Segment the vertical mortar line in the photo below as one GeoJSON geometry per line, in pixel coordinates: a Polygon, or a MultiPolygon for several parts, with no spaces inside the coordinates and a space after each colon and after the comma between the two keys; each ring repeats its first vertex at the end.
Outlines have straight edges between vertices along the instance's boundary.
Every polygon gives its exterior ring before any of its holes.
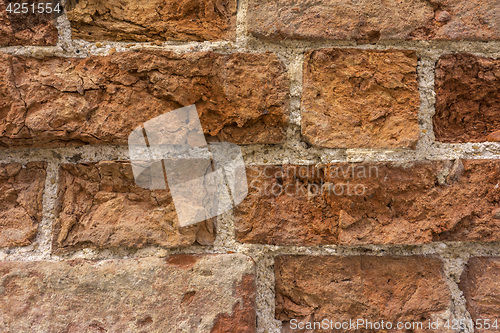
{"type": "MultiPolygon", "coordinates": [[[[441,254],[446,282],[450,290],[453,306],[451,319],[457,319],[455,320],[465,319],[466,323],[471,320],[470,314],[466,308],[466,300],[458,285],[462,273],[469,258],[470,254],[469,252],[460,253],[460,257],[449,252],[446,252],[441,254]]],[[[457,332],[464,333],[470,333],[474,332],[474,329],[467,326],[465,329],[461,329],[457,332]]]]}
{"type": "MultiPolygon", "coordinates": [[[[297,150],[302,150],[302,146],[303,144],[301,136],[301,102],[303,87],[303,68],[305,56],[303,51],[298,51],[292,50],[291,55],[288,59],[288,70],[290,87],[289,123],[286,132],[286,139],[283,147],[285,154],[291,156],[295,159],[297,158],[297,150]]],[[[283,158],[280,163],[292,163],[294,162],[283,158]]]]}
{"type": "Polygon", "coordinates": [[[247,32],[248,30],[248,23],[247,19],[248,7],[248,0],[237,0],[236,28],[236,44],[241,47],[246,47],[248,40],[247,32]]]}
{"type": "Polygon", "coordinates": [[[267,253],[253,257],[256,263],[256,302],[257,324],[257,333],[277,333],[281,332],[282,323],[275,319],[275,282],[274,267],[275,261],[273,255],[267,253]]]}
{"type": "Polygon", "coordinates": [[[436,99],[435,92],[435,84],[434,80],[435,66],[438,56],[425,54],[417,52],[418,59],[417,72],[417,76],[418,88],[420,96],[420,104],[418,117],[420,132],[420,139],[417,145],[417,150],[422,151],[424,157],[430,153],[430,150],[435,139],[432,119],[435,112],[435,103],[436,99]]]}
{"type": "Polygon", "coordinates": [[[233,249],[236,243],[237,243],[235,233],[235,225],[234,220],[235,218],[234,209],[227,212],[221,214],[217,216],[215,225],[216,233],[216,238],[213,247],[220,249],[233,249]]]}
{"type": "Polygon", "coordinates": [[[42,259],[50,259],[52,256],[53,223],[55,219],[55,209],[57,197],[58,183],[59,177],[58,172],[59,166],[59,162],[48,161],[47,166],[47,174],[45,182],[43,197],[43,202],[42,219],[39,225],[37,237],[38,245],[37,253],[38,251],[42,259]]]}
{"type": "Polygon", "coordinates": [[[57,18],[55,24],[58,31],[58,38],[57,47],[62,49],[65,55],[70,56],[84,56],[84,54],[77,54],[76,51],[78,47],[72,38],[71,26],[69,20],[67,16],[66,6],[68,1],[62,0],[62,2],[64,9],[64,13],[57,18]]]}

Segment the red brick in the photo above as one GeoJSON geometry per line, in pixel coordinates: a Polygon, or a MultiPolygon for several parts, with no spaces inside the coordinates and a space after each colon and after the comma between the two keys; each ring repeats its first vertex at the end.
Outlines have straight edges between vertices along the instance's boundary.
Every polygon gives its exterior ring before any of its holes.
{"type": "Polygon", "coordinates": [[[74,165],[65,164],[60,167],[58,202],[56,211],[57,219],[54,228],[54,248],[58,251],[77,249],[85,247],[100,248],[121,247],[138,248],[154,245],[169,247],[189,246],[195,243],[206,245],[212,244],[215,238],[213,219],[181,228],[179,224],[172,198],[168,190],[148,190],[138,187],[135,183],[130,163],[126,162],[101,162],[74,165]]]}
{"type": "Polygon", "coordinates": [[[37,59],[0,54],[0,110],[0,144],[7,146],[59,146],[89,144],[124,144],[132,130],[144,122],[167,112],[187,105],[196,104],[205,133],[218,139],[242,144],[255,143],[277,143],[282,141],[287,121],[289,84],[283,63],[272,53],[250,54],[243,53],[223,54],[209,52],[182,54],[164,51],[145,51],[116,53],[110,56],[92,56],[84,59],[66,58],[51,58],[37,59]]]}
{"type": "Polygon", "coordinates": [[[17,163],[4,164],[0,165],[0,247],[8,247],[23,246],[31,244],[37,233],[39,224],[42,219],[42,199],[46,175],[46,164],[41,162],[32,162],[25,165],[17,163]]]}
{"type": "MultiPolygon", "coordinates": [[[[292,320],[307,322],[321,321],[327,319],[336,322],[363,319],[375,322],[392,322],[395,328],[398,322],[422,322],[423,329],[415,329],[414,332],[437,332],[425,329],[429,323],[437,318],[445,318],[453,308],[451,297],[443,272],[441,260],[423,256],[401,257],[354,256],[346,257],[320,256],[278,256],[275,263],[276,303],[276,318],[284,323],[283,332],[292,332],[295,324],[292,320]]],[[[345,332],[386,332],[382,329],[361,329],[356,330],[338,330],[345,332]]],[[[307,332],[329,332],[337,330],[318,330],[307,330],[307,332]]],[[[446,332],[442,320],[439,332],[446,332]]],[[[404,330],[392,330],[400,332],[404,330]]]]}
{"type": "MultiPolygon", "coordinates": [[[[19,13],[9,12],[6,10],[9,3],[13,6],[16,4],[34,4],[37,9],[39,3],[46,5],[49,1],[41,0],[24,1],[16,0],[2,0],[0,3],[0,46],[27,45],[35,45],[39,46],[56,45],[58,37],[58,31],[54,24],[53,15],[44,13],[40,15],[36,9],[36,13],[19,13]]],[[[50,1],[51,4],[57,2],[50,1]]],[[[31,5],[29,9],[31,12],[31,5]]],[[[17,9],[12,7],[13,10],[17,9]]]]}
{"type": "Polygon", "coordinates": [[[255,333],[255,307],[254,264],[250,258],[240,254],[225,255],[175,255],[167,259],[149,258],[96,261],[75,260],[55,262],[46,261],[28,262],[0,262],[0,315],[2,319],[0,326],[2,332],[168,332],[182,329],[188,332],[225,332],[232,327],[239,326],[238,332],[255,333]],[[177,265],[178,261],[191,263],[185,266],[177,265]]]}
{"type": "Polygon", "coordinates": [[[335,244],[351,245],[368,244],[421,244],[436,241],[486,241],[491,242],[500,240],[500,228],[497,211],[500,207],[500,160],[458,160],[454,161],[424,161],[401,163],[342,163],[314,166],[253,166],[247,168],[249,191],[247,198],[236,208],[236,235],[239,241],[246,243],[289,245],[312,245],[335,244]]]}
{"type": "Polygon", "coordinates": [[[109,40],[118,41],[163,41],[167,40],[186,41],[222,40],[227,39],[234,40],[236,33],[236,0],[142,0],[138,6],[135,0],[87,0],[85,1],[75,1],[69,6],[68,17],[71,23],[73,38],[79,38],[91,41],[109,40]]]}
{"type": "Polygon", "coordinates": [[[304,67],[304,82],[302,100],[302,134],[305,140],[316,146],[332,148],[414,148],[419,138],[418,111],[420,99],[418,89],[416,72],[417,58],[414,52],[393,50],[383,51],[348,49],[321,49],[306,53],[304,67]]]}
{"type": "Polygon", "coordinates": [[[441,57],[437,63],[435,76],[436,96],[436,112],[433,118],[436,140],[449,143],[466,142],[500,141],[500,89],[500,59],[494,59],[476,56],[469,54],[449,54],[441,57]]]}
{"type": "Polygon", "coordinates": [[[498,5],[495,1],[472,0],[444,0],[440,1],[430,0],[373,1],[367,0],[329,0],[318,2],[300,0],[292,2],[287,0],[251,0],[249,7],[249,30],[253,35],[271,40],[290,39],[313,40],[355,40],[361,42],[375,42],[379,40],[483,40],[500,40],[500,27],[498,23],[498,5]]]}
{"type": "Polygon", "coordinates": [[[467,309],[474,321],[480,322],[484,325],[485,319],[489,319],[490,326],[494,324],[496,319],[497,328],[483,329],[476,329],[475,332],[500,332],[500,282],[499,278],[500,272],[500,257],[471,257],[461,277],[459,286],[462,291],[467,302],[467,309]]]}

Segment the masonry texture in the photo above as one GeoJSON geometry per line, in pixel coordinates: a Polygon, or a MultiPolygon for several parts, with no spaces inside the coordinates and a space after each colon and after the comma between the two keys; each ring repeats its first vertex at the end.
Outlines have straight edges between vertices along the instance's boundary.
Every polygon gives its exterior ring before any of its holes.
{"type": "MultiPolygon", "coordinates": [[[[461,279],[460,287],[463,291],[464,295],[468,302],[468,309],[472,318],[477,319],[483,318],[488,319],[492,319],[497,318],[500,308],[500,300],[498,276],[500,269],[500,259],[491,257],[472,257],[469,261],[461,279]]],[[[499,328],[483,329],[479,329],[478,332],[484,332],[491,331],[500,332],[499,328]]]]}
{"type": "MultiPolygon", "coordinates": [[[[33,0],[21,1],[0,1],[0,332],[193,332],[200,333],[359,332],[437,332],[455,333],[500,332],[500,26],[498,1],[466,0],[292,0],[67,0],[33,0]],[[134,178],[135,153],[127,144],[132,130],[146,130],[142,124],[175,110],[195,104],[206,143],[228,142],[240,149],[246,167],[238,170],[225,169],[225,181],[241,172],[249,193],[235,208],[198,223],[182,227],[173,184],[194,178],[206,146],[191,138],[184,125],[158,124],[169,137],[176,135],[197,146],[174,180],[161,178],[162,186],[148,189],[134,178]],[[344,322],[363,320],[395,326],[342,328],[344,322]],[[48,12],[58,3],[65,12],[48,12]],[[333,327],[316,326],[325,319],[333,327]]],[[[155,133],[148,128],[144,146],[154,156],[155,133]]],[[[165,176],[170,165],[163,159],[156,174],[152,168],[150,177],[165,176]]],[[[221,165],[218,158],[202,165],[204,170],[221,165]]],[[[220,157],[234,161],[233,150],[220,157]]],[[[206,190],[203,186],[193,196],[201,197],[206,190]]]]}
{"type": "Polygon", "coordinates": [[[302,100],[302,132],[304,139],[316,146],[332,148],[413,148],[419,139],[418,114],[419,98],[416,76],[417,57],[413,51],[381,51],[346,49],[324,49],[306,52],[304,67],[304,82],[302,100]]]}
{"type": "Polygon", "coordinates": [[[345,40],[355,40],[363,42],[371,42],[379,40],[404,40],[409,39],[424,40],[429,39],[452,40],[497,40],[500,36],[500,27],[498,23],[497,3],[478,0],[449,0],[441,1],[413,0],[378,2],[366,0],[356,1],[329,0],[321,2],[278,0],[250,0],[250,32],[258,36],[273,39],[284,39],[288,38],[321,40],[322,39],[345,40]]]}
{"type": "Polygon", "coordinates": [[[42,215],[42,198],[46,173],[44,162],[31,162],[26,165],[16,163],[12,163],[0,165],[1,213],[0,214],[0,245],[3,247],[21,246],[30,244],[37,234],[38,226],[41,221],[42,215]]]}
{"type": "Polygon", "coordinates": [[[215,231],[213,221],[208,221],[184,228],[180,228],[172,198],[168,190],[145,190],[135,185],[132,169],[129,163],[111,162],[104,161],[99,163],[68,165],[62,165],[59,174],[59,183],[58,206],[56,210],[58,219],[54,227],[54,248],[61,249],[84,247],[96,247],[100,248],[122,246],[137,248],[152,245],[159,245],[167,247],[186,246],[196,242],[203,245],[211,245],[215,238],[215,231]]]}
{"type": "Polygon", "coordinates": [[[282,63],[272,54],[239,54],[225,55],[209,52],[180,55],[170,52],[155,51],[151,52],[126,52],[107,57],[91,57],[83,59],[50,58],[38,59],[0,54],[2,84],[0,88],[2,108],[7,112],[6,121],[1,125],[2,143],[7,146],[54,146],[113,143],[124,144],[133,129],[149,119],[184,105],[197,104],[205,131],[212,136],[217,136],[222,140],[238,143],[276,143],[282,141],[288,112],[287,97],[288,80],[282,63]],[[264,88],[255,92],[254,86],[264,88]]]}
{"type": "MultiPolygon", "coordinates": [[[[14,6],[15,3],[21,5],[23,2],[19,1],[14,1],[2,0],[0,3],[0,46],[19,45],[55,45],[58,38],[58,32],[53,20],[54,15],[50,13],[38,13],[37,10],[35,14],[29,13],[24,13],[18,8],[19,13],[13,13],[17,9],[11,6],[11,11],[7,11],[8,5],[14,6]]],[[[34,4],[36,9],[40,3],[44,6],[48,2],[40,0],[36,0],[29,3],[34,4]]],[[[55,5],[58,2],[54,1],[55,5]]],[[[28,4],[26,0],[25,4],[28,4]]]]}
{"type": "MultiPolygon", "coordinates": [[[[444,316],[452,305],[450,291],[446,284],[441,261],[434,258],[414,257],[397,258],[393,257],[371,257],[367,256],[353,257],[293,256],[281,256],[276,258],[275,268],[276,280],[276,318],[284,322],[284,332],[292,332],[289,321],[294,318],[307,321],[320,321],[324,319],[334,318],[339,321],[345,321],[363,318],[374,321],[429,321],[437,317],[444,316]]],[[[452,332],[443,328],[442,332],[452,332]]]]}
{"type": "Polygon", "coordinates": [[[3,320],[0,326],[4,332],[17,332],[36,331],[40,332],[73,331],[149,332],[154,331],[169,331],[176,325],[188,331],[227,332],[218,327],[241,324],[242,332],[252,332],[255,328],[255,312],[252,300],[254,292],[254,272],[252,260],[242,254],[214,256],[172,256],[168,259],[152,258],[114,260],[98,262],[79,260],[60,262],[4,262],[0,264],[0,280],[2,284],[1,312],[3,320]],[[224,300],[219,297],[226,294],[224,300]]]}
{"type": "Polygon", "coordinates": [[[196,41],[234,40],[236,36],[236,0],[210,0],[206,1],[184,0],[179,1],[173,0],[153,0],[141,1],[140,6],[136,1],[130,0],[121,1],[79,0],[69,0],[68,5],[68,18],[71,23],[73,37],[93,41],[109,40],[124,41],[160,41],[165,40],[196,41]]]}
{"type": "Polygon", "coordinates": [[[500,241],[500,224],[496,216],[500,197],[500,165],[499,161],[479,160],[455,160],[457,161],[416,162],[399,165],[392,163],[354,164],[337,164],[317,166],[248,167],[249,196],[236,210],[236,236],[242,242],[285,245],[362,244],[419,244],[442,240],[461,240],[500,241]]]}
{"type": "Polygon", "coordinates": [[[500,84],[500,60],[474,56],[470,54],[459,54],[457,55],[445,55],[439,59],[436,70],[436,90],[437,94],[436,111],[434,118],[435,131],[437,140],[444,142],[469,142],[500,141],[500,93],[498,88],[500,84]]]}

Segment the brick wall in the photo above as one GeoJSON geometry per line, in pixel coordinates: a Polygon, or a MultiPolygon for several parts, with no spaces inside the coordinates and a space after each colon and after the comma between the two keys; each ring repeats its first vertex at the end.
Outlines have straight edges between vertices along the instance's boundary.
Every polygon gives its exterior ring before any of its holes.
{"type": "MultiPolygon", "coordinates": [[[[405,332],[500,332],[498,328],[472,329],[469,321],[500,320],[500,43],[499,4],[495,1],[467,0],[342,1],[230,0],[69,0],[62,15],[7,13],[8,0],[0,2],[0,332],[308,332],[325,330],[294,330],[299,326],[328,319],[337,322],[362,319],[374,322],[423,322],[423,328],[385,330],[405,332]],[[145,190],[134,183],[126,139],[134,128],[163,113],[195,103],[208,141],[226,141],[241,145],[248,178],[249,195],[236,209],[200,223],[180,228],[169,190],[145,190]],[[466,320],[467,327],[453,327],[453,320],[466,320]]],[[[348,328],[333,331],[380,332],[384,329],[348,328]]]]}

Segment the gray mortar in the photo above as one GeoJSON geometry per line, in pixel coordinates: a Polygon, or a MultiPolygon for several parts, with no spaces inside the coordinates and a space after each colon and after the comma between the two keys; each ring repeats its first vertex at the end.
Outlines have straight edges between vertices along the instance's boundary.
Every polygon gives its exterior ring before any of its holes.
{"type": "MultiPolygon", "coordinates": [[[[432,41],[383,41],[373,44],[358,45],[354,42],[338,41],[313,42],[307,41],[282,41],[272,42],[257,39],[247,34],[247,18],[248,0],[239,0],[238,5],[236,41],[210,42],[165,42],[159,46],[148,43],[108,42],[92,43],[80,40],[72,40],[70,25],[66,15],[60,16],[56,22],[59,33],[58,45],[49,47],[1,47],[0,52],[37,57],[53,56],[68,57],[82,57],[134,50],[157,49],[179,52],[211,51],[224,53],[273,51],[286,65],[290,78],[290,120],[286,135],[286,143],[279,145],[250,145],[241,147],[247,165],[299,164],[311,164],[335,162],[369,162],[461,159],[500,159],[500,143],[478,143],[448,144],[435,142],[432,124],[432,117],[435,111],[434,72],[436,60],[443,54],[465,52],[496,59],[500,57],[500,42],[432,41]],[[421,137],[415,150],[393,149],[329,149],[309,147],[302,139],[300,133],[300,101],[302,90],[302,69],[305,50],[330,47],[385,50],[390,49],[415,50],[419,58],[417,72],[421,102],[419,113],[421,137]]],[[[57,194],[58,168],[61,163],[73,163],[109,160],[128,160],[128,147],[108,145],[44,149],[40,148],[4,149],[0,151],[0,163],[38,161],[48,161],[47,175],[43,199],[43,217],[36,240],[30,246],[5,249],[0,249],[0,260],[10,261],[63,260],[79,258],[88,259],[119,259],[138,257],[163,257],[178,253],[225,253],[229,251],[246,254],[256,261],[256,278],[257,296],[256,300],[258,333],[280,332],[282,322],[275,320],[274,257],[281,255],[320,255],[343,256],[357,255],[394,256],[426,255],[439,257],[443,262],[446,281],[451,291],[453,305],[449,318],[471,318],[465,307],[465,300],[458,286],[460,276],[469,257],[476,256],[500,256],[500,242],[441,242],[411,246],[406,245],[318,246],[281,246],[250,244],[240,244],[235,237],[234,215],[231,211],[220,215],[217,221],[217,238],[213,246],[191,246],[183,248],[170,249],[153,246],[142,249],[115,248],[102,250],[96,249],[85,249],[66,254],[56,255],[51,252],[51,237],[57,194]]],[[[465,329],[464,333],[473,332],[465,329]]]]}

